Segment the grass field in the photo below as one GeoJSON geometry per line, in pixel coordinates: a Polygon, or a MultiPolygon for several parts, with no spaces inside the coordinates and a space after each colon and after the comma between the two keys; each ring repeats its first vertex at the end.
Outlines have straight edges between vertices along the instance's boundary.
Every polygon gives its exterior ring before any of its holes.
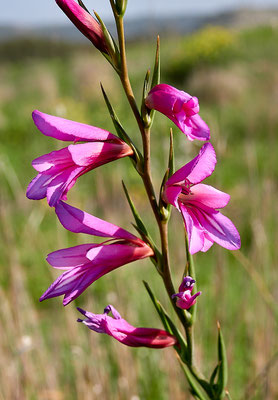
{"type": "MultiPolygon", "coordinates": [[[[125,266],[94,283],[77,301],[64,309],[60,297],[40,303],[38,299],[57,275],[45,261],[46,254],[57,249],[91,241],[86,235],[75,235],[63,230],[45,200],[36,202],[25,199],[26,187],[35,174],[30,161],[39,155],[64,146],[53,139],[44,137],[35,128],[30,115],[33,109],[94,125],[114,132],[99,87],[101,81],[124,126],[131,137],[140,145],[139,134],[118,81],[111,68],[93,48],[55,48],[49,43],[33,43],[27,41],[0,48],[0,235],[0,302],[0,370],[0,400],[86,400],[97,399],[118,400],[190,399],[173,350],[130,349],[103,335],[94,334],[76,322],[78,315],[75,304],[98,314],[111,302],[130,323],[139,326],[161,326],[141,281],[146,279],[166,307],[170,307],[160,279],[150,261],[142,261],[125,266]]],[[[213,26],[186,38],[172,37],[161,43],[162,82],[173,84],[199,98],[202,116],[211,127],[213,144],[219,157],[214,175],[206,181],[231,195],[231,203],[224,212],[237,226],[242,238],[242,252],[230,252],[216,245],[207,253],[196,255],[195,260],[199,288],[203,292],[198,301],[198,319],[196,323],[196,359],[206,376],[216,365],[216,320],[220,321],[226,342],[229,362],[229,390],[234,400],[274,400],[278,398],[278,345],[277,340],[278,262],[278,161],[278,28],[266,26],[234,33],[213,26]]],[[[100,168],[82,177],[68,195],[69,203],[130,230],[132,219],[121,188],[121,179],[125,181],[154,238],[158,237],[140,181],[128,161],[124,159],[100,168]]],[[[169,120],[157,113],[152,132],[152,168],[157,190],[166,169],[169,127],[173,127],[177,169],[197,154],[200,144],[190,143],[169,120]]],[[[127,46],[131,78],[139,103],[146,69],[152,66],[155,43],[141,42],[127,46]]],[[[171,262],[175,284],[179,284],[184,269],[185,257],[182,220],[174,209],[170,227],[171,262]]]]}

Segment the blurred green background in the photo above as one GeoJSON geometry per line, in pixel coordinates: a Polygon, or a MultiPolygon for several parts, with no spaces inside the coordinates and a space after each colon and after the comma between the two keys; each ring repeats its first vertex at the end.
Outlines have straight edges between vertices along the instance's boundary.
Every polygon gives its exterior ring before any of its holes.
{"type": "MultiPolygon", "coordinates": [[[[123,346],[109,337],[95,334],[76,322],[78,315],[75,305],[100,314],[108,303],[113,304],[125,319],[135,326],[162,327],[141,282],[146,279],[167,309],[171,309],[161,281],[150,261],[141,261],[125,266],[98,280],[74,303],[63,309],[61,297],[39,303],[38,298],[58,275],[45,261],[46,255],[54,250],[95,240],[85,235],[75,235],[64,230],[45,201],[34,202],[25,198],[26,187],[35,174],[31,166],[31,159],[64,146],[53,139],[44,137],[35,127],[30,116],[33,109],[97,126],[114,132],[99,86],[101,81],[127,132],[140,147],[140,136],[118,80],[109,64],[92,47],[26,39],[0,44],[0,217],[1,221],[0,260],[0,322],[0,399],[57,400],[94,399],[147,400],[190,399],[185,381],[172,349],[161,350],[133,349],[123,346]]],[[[201,115],[211,128],[212,143],[217,152],[218,162],[214,174],[206,181],[231,195],[231,202],[224,212],[236,225],[242,237],[242,252],[230,252],[215,244],[207,253],[195,255],[198,283],[202,295],[198,300],[198,318],[196,324],[196,361],[207,377],[217,363],[216,339],[217,333],[216,321],[220,321],[226,342],[229,362],[229,389],[233,399],[274,400],[278,398],[277,288],[278,192],[278,48],[278,26],[265,25],[236,31],[210,26],[185,37],[176,36],[163,39],[161,44],[162,82],[171,84],[199,98],[201,115]]],[[[120,184],[123,179],[155,239],[158,235],[141,183],[127,158],[95,170],[80,178],[68,195],[68,203],[131,230],[132,219],[120,184]]],[[[154,181],[158,191],[166,168],[169,128],[173,127],[177,169],[197,154],[202,143],[192,143],[165,117],[157,113],[152,132],[152,164],[154,181]]],[[[128,44],[128,56],[131,79],[137,98],[140,103],[144,74],[154,61],[155,39],[128,44]]],[[[182,219],[174,209],[170,225],[171,265],[176,287],[180,283],[185,263],[185,254],[182,219]]]]}

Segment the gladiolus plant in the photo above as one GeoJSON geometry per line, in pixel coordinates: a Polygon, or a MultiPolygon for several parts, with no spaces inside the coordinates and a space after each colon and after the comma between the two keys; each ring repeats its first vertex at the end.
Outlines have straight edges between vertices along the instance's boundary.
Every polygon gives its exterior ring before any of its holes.
{"type": "MultiPolygon", "coordinates": [[[[92,242],[51,252],[47,257],[48,263],[53,267],[64,271],[41,296],[40,301],[63,295],[63,306],[67,305],[78,297],[97,280],[120,267],[145,258],[150,259],[161,278],[169,299],[169,305],[162,305],[153,292],[149,284],[144,282],[148,294],[161,320],[163,327],[136,327],[127,322],[112,305],[108,305],[102,314],[96,314],[77,308],[85,318],[76,320],[95,332],[107,334],[122,344],[133,347],[147,347],[157,349],[172,346],[187,380],[189,388],[194,398],[201,400],[230,398],[227,389],[227,361],[222,333],[218,325],[218,360],[210,378],[204,377],[195,363],[193,325],[197,321],[196,303],[202,293],[196,289],[197,284],[192,255],[198,252],[208,252],[213,242],[229,250],[240,249],[240,235],[231,220],[220,212],[230,201],[230,195],[202,182],[214,172],[217,161],[215,150],[210,142],[211,134],[209,126],[202,118],[198,100],[195,96],[160,81],[159,38],[157,44],[153,70],[147,72],[143,85],[143,97],[139,107],[134,95],[128,73],[124,29],[124,16],[128,0],[110,0],[117,30],[117,37],[113,38],[97,13],[93,17],[81,0],[56,0],[57,4],[76,27],[106,58],[119,78],[130,106],[129,110],[135,118],[141,138],[141,146],[135,145],[131,133],[126,133],[103,87],[102,93],[115,129],[113,134],[101,128],[46,114],[37,110],[33,112],[33,120],[38,130],[46,136],[71,143],[67,146],[34,159],[32,165],[38,173],[27,188],[27,198],[35,200],[46,199],[50,207],[55,210],[58,220],[65,229],[77,234],[81,233],[104,238],[101,243],[92,242]],[[160,239],[160,243],[154,243],[144,223],[144,216],[140,216],[124,183],[123,188],[135,221],[136,235],[112,223],[101,219],[66,203],[68,191],[73,187],[80,176],[94,169],[128,156],[142,182],[160,239]],[[151,174],[151,130],[154,120],[154,109],[169,118],[169,127],[173,122],[182,133],[184,141],[206,142],[195,153],[195,157],[174,172],[173,137],[171,129],[168,163],[161,177],[161,191],[156,193],[151,174]],[[170,254],[168,242],[168,225],[170,221],[172,205],[178,210],[185,234],[185,274],[179,278],[179,289],[175,288],[170,267],[170,254]],[[175,318],[168,316],[167,307],[173,307],[175,318]]],[[[161,132],[161,141],[166,140],[168,134],[161,132]]],[[[124,268],[133,268],[130,264],[124,268]]]]}

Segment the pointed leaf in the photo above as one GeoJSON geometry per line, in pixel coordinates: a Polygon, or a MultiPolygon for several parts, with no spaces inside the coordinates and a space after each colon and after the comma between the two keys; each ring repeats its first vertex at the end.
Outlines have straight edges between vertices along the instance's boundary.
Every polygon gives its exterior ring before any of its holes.
{"type": "Polygon", "coordinates": [[[164,308],[161,304],[156,298],[150,287],[147,282],[143,281],[143,282],[154,305],[163,324],[165,329],[170,333],[176,337],[179,343],[179,346],[174,346],[176,350],[179,354],[182,360],[185,361],[186,359],[187,350],[187,346],[186,342],[184,338],[169,316],[164,308]]]}
{"type": "Polygon", "coordinates": [[[123,140],[130,145],[132,142],[130,138],[125,131],[120,122],[112,106],[104,89],[101,83],[101,88],[104,98],[106,104],[111,118],[115,128],[117,132],[119,137],[123,140]]]}
{"type": "Polygon", "coordinates": [[[198,397],[199,400],[209,400],[210,398],[198,381],[192,373],[186,364],[182,363],[183,362],[179,359],[180,364],[186,377],[192,391],[192,394],[198,397]]]}
{"type": "Polygon", "coordinates": [[[78,0],[79,5],[87,12],[90,14],[90,13],[82,1],[83,0],[78,0]]]}
{"type": "Polygon", "coordinates": [[[109,50],[109,53],[114,63],[114,65],[112,64],[114,67],[115,65],[116,70],[118,70],[120,65],[120,54],[117,46],[113,38],[110,33],[106,27],[104,23],[98,14],[94,11],[94,13],[100,24],[109,50]]]}
{"type": "Polygon", "coordinates": [[[171,177],[173,175],[174,171],[174,155],[173,138],[173,132],[171,127],[170,132],[170,139],[169,154],[168,165],[169,173],[169,177],[171,177]]]}
{"type": "Polygon", "coordinates": [[[137,226],[144,236],[149,237],[148,231],[147,230],[138,212],[135,207],[135,206],[130,197],[127,189],[123,181],[122,182],[123,188],[128,202],[133,215],[136,222],[137,226]]]}
{"type": "Polygon", "coordinates": [[[145,77],[143,85],[143,90],[141,106],[141,116],[146,128],[147,128],[150,126],[151,122],[150,114],[150,110],[148,109],[147,108],[145,104],[145,100],[148,94],[149,90],[149,89],[150,69],[148,69],[146,74],[145,77]]]}
{"type": "Polygon", "coordinates": [[[225,394],[225,388],[227,384],[228,378],[228,369],[226,353],[225,345],[223,336],[221,331],[219,321],[218,324],[218,353],[219,367],[217,385],[217,393],[220,399],[224,398],[225,394]]]}
{"type": "Polygon", "coordinates": [[[219,366],[219,364],[217,364],[213,371],[211,375],[210,381],[210,385],[213,386],[218,370],[219,366]]]}
{"type": "Polygon", "coordinates": [[[104,98],[106,104],[111,118],[114,126],[117,132],[118,136],[130,146],[134,152],[134,155],[135,161],[131,158],[134,162],[136,168],[140,175],[143,170],[143,158],[140,152],[136,147],[129,136],[128,135],[125,131],[111,104],[105,91],[101,83],[101,88],[104,98]]]}
{"type": "Polygon", "coordinates": [[[160,83],[160,39],[158,35],[157,38],[157,45],[155,59],[154,67],[153,72],[152,80],[151,85],[151,89],[160,83]]]}

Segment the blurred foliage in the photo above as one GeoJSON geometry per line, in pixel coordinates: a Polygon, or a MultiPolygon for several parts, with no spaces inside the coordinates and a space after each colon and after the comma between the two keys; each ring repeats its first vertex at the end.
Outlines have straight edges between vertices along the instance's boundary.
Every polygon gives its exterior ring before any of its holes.
{"type": "Polygon", "coordinates": [[[222,64],[233,56],[233,52],[236,41],[236,34],[225,28],[218,26],[208,26],[186,37],[179,43],[176,54],[170,59],[166,67],[166,72],[173,81],[178,82],[186,80],[195,69],[204,66],[222,63],[222,64]]]}

